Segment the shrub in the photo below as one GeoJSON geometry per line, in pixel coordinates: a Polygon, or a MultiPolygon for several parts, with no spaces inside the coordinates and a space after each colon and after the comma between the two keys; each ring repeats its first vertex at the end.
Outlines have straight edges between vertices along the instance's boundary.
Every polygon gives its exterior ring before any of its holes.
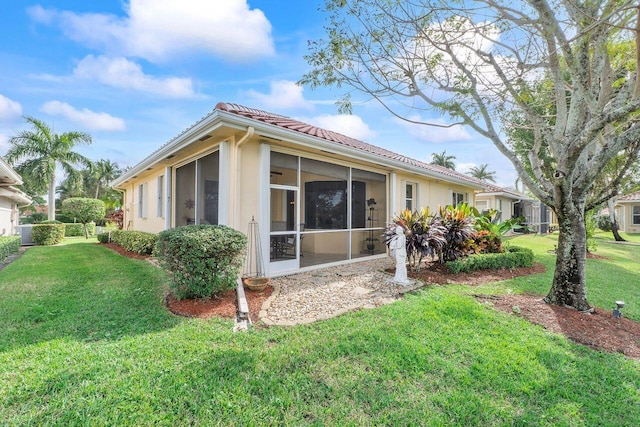
{"type": "Polygon", "coordinates": [[[90,235],[87,224],[94,221],[104,218],[105,214],[105,205],[103,201],[97,199],[87,198],[70,198],[62,201],[62,210],[65,215],[71,216],[84,225],[84,233],[87,240],[90,235]]]}
{"type": "Polygon", "coordinates": [[[506,268],[511,269],[519,267],[529,267],[533,265],[533,253],[530,249],[514,246],[510,246],[506,252],[470,256],[464,259],[447,262],[447,266],[450,271],[455,274],[462,272],[469,272],[486,269],[499,269],[506,268]]]}
{"type": "Polygon", "coordinates": [[[14,253],[18,252],[21,245],[21,236],[0,236],[0,262],[4,261],[8,256],[14,253]]]}
{"type": "Polygon", "coordinates": [[[66,224],[71,224],[76,222],[74,219],[74,217],[63,213],[57,213],[56,216],[56,220],[66,224]]]}
{"type": "Polygon", "coordinates": [[[173,273],[173,281],[170,287],[172,292],[176,298],[204,298],[219,294],[235,287],[243,261],[243,255],[247,242],[246,236],[240,232],[224,225],[190,225],[164,231],[159,234],[155,254],[159,259],[161,266],[173,273]]]}
{"type": "Polygon", "coordinates": [[[39,224],[34,224],[32,227],[32,238],[35,244],[40,245],[54,245],[62,242],[65,235],[65,225],[58,221],[46,221],[39,224]]]}
{"type": "Polygon", "coordinates": [[[500,235],[491,232],[487,230],[482,230],[475,233],[472,238],[473,241],[470,245],[470,252],[475,254],[498,253],[503,252],[502,245],[502,239],[500,235]]]}
{"type": "Polygon", "coordinates": [[[474,232],[473,223],[474,218],[473,213],[474,209],[465,203],[461,203],[454,207],[450,205],[439,209],[439,215],[441,223],[445,230],[444,235],[446,243],[438,255],[441,263],[455,260],[467,254],[470,248],[471,240],[474,232]]]}
{"type": "Polygon", "coordinates": [[[395,230],[397,226],[401,226],[405,231],[407,256],[411,271],[419,271],[422,261],[424,257],[434,257],[446,243],[444,236],[445,229],[441,226],[439,217],[430,214],[428,208],[423,208],[420,212],[416,211],[412,212],[408,210],[403,211],[400,215],[393,219],[392,223],[388,224],[383,236],[386,245],[389,246],[395,237],[395,230]]]}
{"type": "Polygon", "coordinates": [[[105,232],[97,234],[97,238],[100,243],[109,243],[110,241],[110,233],[108,232],[105,232]]]}
{"type": "Polygon", "coordinates": [[[111,242],[123,247],[125,250],[139,254],[146,255],[151,255],[157,240],[158,236],[155,234],[138,231],[122,230],[113,230],[111,233],[111,242]]]}
{"type": "MultiPolygon", "coordinates": [[[[76,237],[85,235],[84,229],[84,225],[80,223],[65,223],[65,237],[76,237]]],[[[88,233],[90,236],[95,234],[96,225],[97,224],[93,223],[86,224],[88,233]]]]}
{"type": "Polygon", "coordinates": [[[612,224],[611,219],[609,215],[599,215],[595,217],[597,229],[598,228],[603,231],[607,232],[611,232],[612,230],[612,224]]]}

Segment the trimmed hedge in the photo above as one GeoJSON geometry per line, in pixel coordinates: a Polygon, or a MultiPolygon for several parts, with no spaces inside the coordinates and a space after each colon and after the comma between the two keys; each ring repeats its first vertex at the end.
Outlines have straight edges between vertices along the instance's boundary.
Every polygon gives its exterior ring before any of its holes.
{"type": "MultiPolygon", "coordinates": [[[[151,255],[158,238],[156,234],[138,231],[124,230],[114,230],[110,232],[111,234],[111,242],[116,244],[128,251],[143,255],[151,255]]],[[[107,242],[109,233],[101,233],[103,234],[107,234],[107,242]]]]}
{"type": "Polygon", "coordinates": [[[533,264],[533,251],[529,249],[516,246],[510,246],[505,253],[493,253],[489,254],[473,255],[466,258],[445,263],[449,270],[455,274],[462,272],[466,273],[478,270],[489,269],[499,269],[506,268],[511,269],[519,267],[531,267],[533,264]]]}
{"type": "Polygon", "coordinates": [[[109,243],[110,241],[110,233],[108,232],[105,232],[97,234],[97,238],[100,243],[109,243]]]}
{"type": "MultiPolygon", "coordinates": [[[[73,237],[84,236],[84,225],[81,223],[65,223],[65,237],[73,237]]],[[[94,223],[87,223],[87,227],[89,235],[91,236],[95,234],[96,224],[94,223]]]]}
{"type": "Polygon", "coordinates": [[[223,225],[191,225],[163,231],[159,234],[155,252],[163,268],[173,273],[173,280],[169,287],[176,299],[189,298],[204,298],[221,294],[230,289],[235,288],[243,262],[243,257],[247,242],[247,238],[243,233],[223,225]]]}
{"type": "Polygon", "coordinates": [[[21,244],[21,236],[0,236],[0,262],[4,261],[8,256],[19,251],[21,244]]]}
{"type": "Polygon", "coordinates": [[[35,244],[40,245],[53,245],[61,243],[64,239],[65,235],[65,224],[58,221],[46,221],[39,224],[34,224],[32,227],[32,238],[35,244]]]}

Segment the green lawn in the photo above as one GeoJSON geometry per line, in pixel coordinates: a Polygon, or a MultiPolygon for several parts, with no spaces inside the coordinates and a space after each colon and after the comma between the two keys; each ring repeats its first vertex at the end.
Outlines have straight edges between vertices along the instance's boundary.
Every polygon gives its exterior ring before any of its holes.
{"type": "MultiPolygon", "coordinates": [[[[351,313],[327,321],[290,328],[255,328],[247,333],[233,334],[231,321],[185,319],[169,315],[161,304],[166,276],[146,262],[124,258],[96,244],[77,239],[71,245],[33,248],[0,272],[0,425],[509,425],[636,425],[640,415],[640,362],[582,347],[514,316],[488,309],[466,294],[480,291],[462,286],[431,287],[385,307],[351,313]]],[[[638,247],[607,244],[603,241],[597,253],[610,257],[611,261],[589,260],[589,295],[593,304],[606,307],[616,299],[629,300],[625,315],[639,320],[637,285],[622,283],[639,276],[638,247]]],[[[552,272],[481,287],[481,292],[547,292],[552,272]]],[[[552,269],[554,257],[545,251],[553,248],[554,236],[517,236],[511,243],[534,248],[539,261],[552,269]]]]}

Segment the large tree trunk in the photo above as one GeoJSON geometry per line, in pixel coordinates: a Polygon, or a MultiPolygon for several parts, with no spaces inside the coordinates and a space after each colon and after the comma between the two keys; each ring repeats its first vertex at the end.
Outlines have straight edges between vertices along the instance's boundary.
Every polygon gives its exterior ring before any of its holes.
{"type": "Polygon", "coordinates": [[[49,183],[48,200],[48,220],[53,221],[51,220],[55,220],[55,187],[56,189],[55,180],[55,175],[51,180],[50,185],[49,183]]]}
{"type": "Polygon", "coordinates": [[[577,206],[570,202],[566,202],[567,206],[557,210],[559,230],[559,238],[556,252],[557,256],[556,265],[552,288],[545,298],[546,303],[572,307],[580,311],[588,311],[592,309],[587,301],[586,292],[586,231],[584,215],[584,203],[577,206]]]}
{"type": "Polygon", "coordinates": [[[614,199],[607,200],[607,205],[609,210],[609,214],[611,223],[612,231],[615,241],[627,241],[619,235],[619,226],[617,221],[617,217],[615,213],[615,203],[614,199]]]}

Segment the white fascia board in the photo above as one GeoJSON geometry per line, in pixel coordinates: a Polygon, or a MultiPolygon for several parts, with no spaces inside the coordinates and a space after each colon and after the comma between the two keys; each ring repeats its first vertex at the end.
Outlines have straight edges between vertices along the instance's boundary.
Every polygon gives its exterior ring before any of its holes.
{"type": "Polygon", "coordinates": [[[22,185],[23,181],[20,175],[0,156],[0,176],[6,175],[10,181],[3,184],[6,185],[22,185]]]}
{"type": "Polygon", "coordinates": [[[476,193],[476,198],[478,197],[482,198],[487,197],[502,197],[511,199],[516,200],[522,200],[531,201],[535,199],[524,195],[518,195],[510,193],[502,192],[482,192],[480,193],[476,193]]]}
{"type": "MultiPolygon", "coordinates": [[[[119,177],[112,182],[112,187],[116,188],[128,180],[183,148],[189,145],[208,133],[220,127],[228,125],[219,119],[220,110],[215,110],[195,124],[175,137],[139,163],[124,174],[119,177]]],[[[238,130],[243,130],[244,128],[238,126],[238,130]]]]}
{"type": "Polygon", "coordinates": [[[273,125],[221,110],[215,110],[188,129],[170,141],[130,170],[112,182],[112,187],[117,187],[132,177],[140,173],[179,150],[192,143],[207,133],[224,126],[246,131],[250,126],[254,127],[256,134],[265,137],[288,142],[309,148],[322,150],[347,157],[364,160],[396,170],[400,170],[442,181],[482,190],[487,188],[462,179],[440,174],[396,160],[339,144],[300,132],[273,125]]]}
{"type": "Polygon", "coordinates": [[[372,153],[342,145],[339,143],[325,140],[314,136],[247,118],[230,113],[220,112],[226,115],[225,120],[245,127],[254,126],[256,134],[265,137],[285,141],[309,148],[322,150],[327,152],[357,159],[366,160],[379,165],[395,170],[400,170],[417,174],[438,180],[462,185],[476,189],[485,189],[485,187],[471,183],[465,180],[438,174],[423,168],[413,166],[401,161],[391,159],[372,153]]]}
{"type": "Polygon", "coordinates": [[[0,187],[0,196],[9,199],[22,206],[30,205],[32,203],[32,199],[19,189],[9,186],[7,187],[0,187]]]}

